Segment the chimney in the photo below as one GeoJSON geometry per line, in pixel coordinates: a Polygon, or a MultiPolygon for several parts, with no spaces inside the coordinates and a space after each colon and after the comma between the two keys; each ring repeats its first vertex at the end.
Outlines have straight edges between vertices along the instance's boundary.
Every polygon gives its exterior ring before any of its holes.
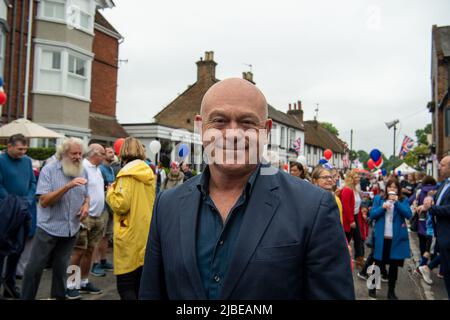
{"type": "Polygon", "coordinates": [[[292,105],[290,103],[289,105],[289,111],[293,110],[292,109],[292,105]]]}
{"type": "MultiPolygon", "coordinates": [[[[298,103],[294,103],[294,109],[289,108],[289,111],[286,113],[289,115],[294,117],[301,123],[303,123],[303,113],[301,101],[299,99],[298,103]]],[[[291,106],[291,104],[288,105],[291,106]]]]}
{"type": "Polygon", "coordinates": [[[243,72],[243,79],[248,81],[254,84],[256,83],[253,80],[253,73],[249,71],[247,72],[243,72]]]}
{"type": "Polygon", "coordinates": [[[217,64],[214,60],[214,52],[212,51],[209,51],[205,52],[205,58],[200,58],[200,60],[196,63],[198,68],[197,73],[197,82],[211,81],[215,80],[215,71],[217,64]]]}

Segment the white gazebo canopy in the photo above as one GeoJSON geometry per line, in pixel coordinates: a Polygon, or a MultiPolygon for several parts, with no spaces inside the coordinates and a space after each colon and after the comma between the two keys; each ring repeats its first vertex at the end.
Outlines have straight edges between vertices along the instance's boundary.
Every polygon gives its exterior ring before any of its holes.
{"type": "Polygon", "coordinates": [[[21,134],[28,138],[46,138],[55,139],[64,138],[64,136],[54,131],[37,124],[26,119],[19,119],[5,125],[0,128],[0,138],[7,138],[13,135],[17,134],[21,134]]]}
{"type": "Polygon", "coordinates": [[[417,172],[417,170],[416,170],[408,165],[409,164],[403,163],[398,167],[394,169],[396,170],[393,172],[397,173],[399,170],[401,173],[402,174],[408,174],[417,172]]]}

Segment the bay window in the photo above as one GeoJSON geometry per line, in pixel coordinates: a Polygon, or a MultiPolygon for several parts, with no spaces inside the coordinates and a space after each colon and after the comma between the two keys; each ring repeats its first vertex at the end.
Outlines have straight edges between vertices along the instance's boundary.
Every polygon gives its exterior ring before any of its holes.
{"type": "Polygon", "coordinates": [[[94,20],[96,8],[96,1],[92,0],[41,0],[38,9],[38,18],[42,20],[66,24],[71,27],[90,33],[93,33],[94,29],[94,20]]]}
{"type": "Polygon", "coordinates": [[[45,46],[38,45],[36,48],[36,71],[34,89],[36,93],[60,95],[72,97],[77,99],[86,100],[90,100],[90,88],[91,66],[92,58],[76,52],[68,48],[45,46]]]}

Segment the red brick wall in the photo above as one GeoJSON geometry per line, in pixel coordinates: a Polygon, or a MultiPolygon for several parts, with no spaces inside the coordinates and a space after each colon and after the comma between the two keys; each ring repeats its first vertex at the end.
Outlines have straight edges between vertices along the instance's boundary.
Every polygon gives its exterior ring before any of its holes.
{"type": "Polygon", "coordinates": [[[438,55],[437,77],[435,79],[435,85],[437,89],[437,93],[434,98],[436,105],[434,124],[436,125],[436,132],[437,136],[436,143],[438,160],[447,154],[450,150],[450,138],[445,136],[445,110],[450,104],[448,101],[447,103],[447,107],[439,108],[439,104],[442,100],[444,96],[447,91],[449,85],[448,72],[448,65],[444,62],[443,57],[438,55]]]}
{"type": "MultiPolygon", "coordinates": [[[[12,32],[13,26],[13,16],[14,8],[8,8],[8,23],[10,27],[10,31],[6,35],[6,41],[4,77],[4,89],[8,97],[9,105],[11,109],[11,120],[15,120],[17,114],[19,118],[23,117],[25,77],[26,67],[26,59],[28,28],[28,16],[29,12],[28,7],[28,1],[24,0],[20,0],[17,4],[16,30],[15,35],[15,46],[13,54],[11,51],[10,43],[13,36],[12,32]],[[19,73],[20,45],[21,23],[22,3],[25,3],[25,11],[24,9],[25,20],[23,32],[22,62],[21,79],[20,84],[18,83],[19,73]],[[12,78],[10,78],[11,63],[12,53],[14,56],[14,61],[12,78]],[[11,88],[13,92],[9,92],[11,88]]],[[[28,118],[32,118],[32,98],[31,94],[33,86],[34,62],[34,45],[32,45],[30,63],[30,69],[28,107],[28,118]]],[[[8,113],[8,102],[2,109],[3,121],[8,121],[7,117],[8,113]]],[[[37,3],[35,0],[34,7],[34,17],[37,13],[37,3]]],[[[35,24],[33,24],[33,39],[35,32],[35,24]]]]}
{"type": "Polygon", "coordinates": [[[95,56],[92,66],[91,95],[91,103],[90,110],[91,112],[105,115],[115,117],[116,113],[117,87],[118,64],[119,54],[118,52],[119,48],[118,40],[98,30],[95,30],[95,36],[93,44],[93,52],[95,56]]]}

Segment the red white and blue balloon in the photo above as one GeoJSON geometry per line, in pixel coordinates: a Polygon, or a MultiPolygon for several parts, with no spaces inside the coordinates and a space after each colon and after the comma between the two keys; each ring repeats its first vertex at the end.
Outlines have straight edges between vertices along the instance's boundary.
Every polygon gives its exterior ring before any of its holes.
{"type": "Polygon", "coordinates": [[[7,96],[5,92],[4,91],[3,85],[4,83],[2,78],[0,76],[0,105],[2,105],[6,104],[7,100],[7,96]]]}

